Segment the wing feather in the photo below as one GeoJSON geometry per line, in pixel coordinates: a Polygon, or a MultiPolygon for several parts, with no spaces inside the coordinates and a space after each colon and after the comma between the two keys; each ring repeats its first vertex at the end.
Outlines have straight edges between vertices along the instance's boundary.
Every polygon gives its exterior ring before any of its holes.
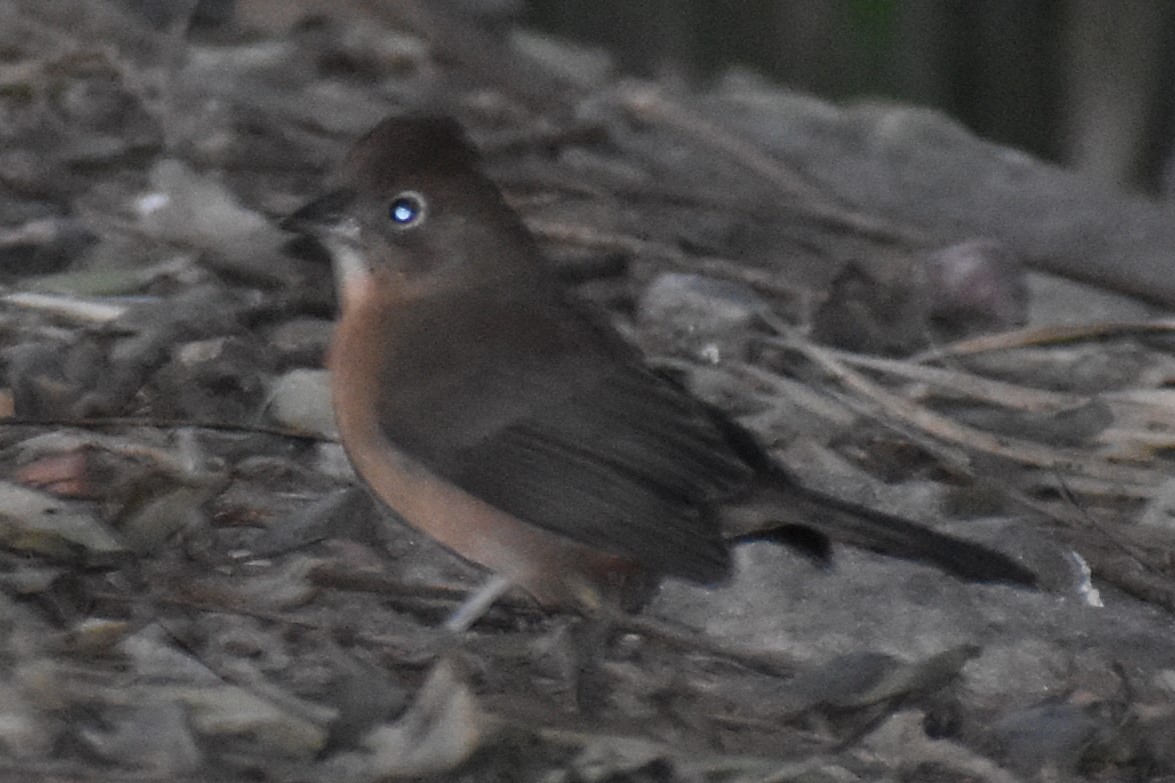
{"type": "Polygon", "coordinates": [[[380,422],[390,441],[454,484],[524,521],[588,545],[632,558],[650,569],[704,581],[718,580],[729,571],[729,555],[714,520],[705,512],[710,501],[737,493],[754,476],[705,407],[675,384],[645,367],[628,346],[600,339],[596,325],[560,299],[499,300],[464,301],[460,324],[432,325],[401,310],[396,335],[416,353],[426,344],[432,361],[449,366],[426,368],[403,351],[390,350],[384,371],[399,391],[380,422]]]}

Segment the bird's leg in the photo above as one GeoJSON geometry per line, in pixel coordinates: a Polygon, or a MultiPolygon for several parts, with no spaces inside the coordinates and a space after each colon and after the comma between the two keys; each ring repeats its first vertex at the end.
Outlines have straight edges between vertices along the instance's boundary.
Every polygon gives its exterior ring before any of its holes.
{"type": "Polygon", "coordinates": [[[484,615],[493,604],[512,586],[512,582],[504,576],[494,575],[464,601],[444,623],[444,629],[453,632],[463,632],[484,615]]]}
{"type": "Polygon", "coordinates": [[[609,641],[615,627],[615,615],[611,612],[602,612],[584,616],[573,623],[571,633],[575,666],[573,672],[573,691],[577,708],[584,717],[593,718],[602,715],[609,701],[610,686],[604,665],[609,641]]]}

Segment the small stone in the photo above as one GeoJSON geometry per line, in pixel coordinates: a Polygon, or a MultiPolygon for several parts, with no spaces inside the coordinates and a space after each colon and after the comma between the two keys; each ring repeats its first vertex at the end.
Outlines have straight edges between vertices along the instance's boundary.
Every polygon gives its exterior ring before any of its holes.
{"type": "Polygon", "coordinates": [[[337,437],[330,397],[329,374],[326,370],[297,369],[288,372],[276,379],[271,386],[269,407],[272,417],[282,425],[301,431],[333,438],[337,437]]]}
{"type": "Polygon", "coordinates": [[[749,336],[763,314],[769,311],[768,304],[752,290],[740,284],[685,273],[668,273],[659,276],[650,283],[638,300],[637,321],[650,351],[685,353],[712,365],[731,358],[744,357],[749,336]]]}
{"type": "Polygon", "coordinates": [[[951,245],[929,255],[925,261],[929,284],[932,317],[950,326],[966,331],[973,331],[978,328],[1009,327],[1027,322],[1029,298],[1025,267],[1006,245],[991,239],[977,239],[951,245]]]}

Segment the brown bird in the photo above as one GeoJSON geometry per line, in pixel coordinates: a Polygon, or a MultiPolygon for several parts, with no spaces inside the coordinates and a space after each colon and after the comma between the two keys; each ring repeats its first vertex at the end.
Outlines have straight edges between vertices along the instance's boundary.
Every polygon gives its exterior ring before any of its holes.
{"type": "Polygon", "coordinates": [[[388,118],[359,140],[346,157],[329,193],[288,218],[287,226],[317,234],[333,254],[342,311],[328,359],[337,424],[345,450],[370,491],[407,521],[462,556],[485,566],[545,604],[596,607],[615,584],[634,574],[669,575],[708,584],[726,579],[732,566],[722,520],[749,513],[778,522],[786,541],[812,554],[827,552],[827,536],[894,555],[925,560],[967,579],[1033,584],[1033,574],[1006,555],[801,487],[772,462],[751,434],[656,371],[599,315],[560,286],[519,218],[480,170],[477,157],[454,121],[443,118],[388,118]]]}

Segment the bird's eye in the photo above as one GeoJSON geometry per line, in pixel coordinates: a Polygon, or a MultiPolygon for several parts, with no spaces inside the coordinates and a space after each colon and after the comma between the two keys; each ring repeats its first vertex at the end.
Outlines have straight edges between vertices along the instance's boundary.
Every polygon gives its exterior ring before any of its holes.
{"type": "Polygon", "coordinates": [[[424,198],[415,192],[407,191],[397,195],[390,203],[388,211],[388,217],[395,225],[401,228],[410,228],[418,225],[424,220],[426,210],[424,198]]]}

